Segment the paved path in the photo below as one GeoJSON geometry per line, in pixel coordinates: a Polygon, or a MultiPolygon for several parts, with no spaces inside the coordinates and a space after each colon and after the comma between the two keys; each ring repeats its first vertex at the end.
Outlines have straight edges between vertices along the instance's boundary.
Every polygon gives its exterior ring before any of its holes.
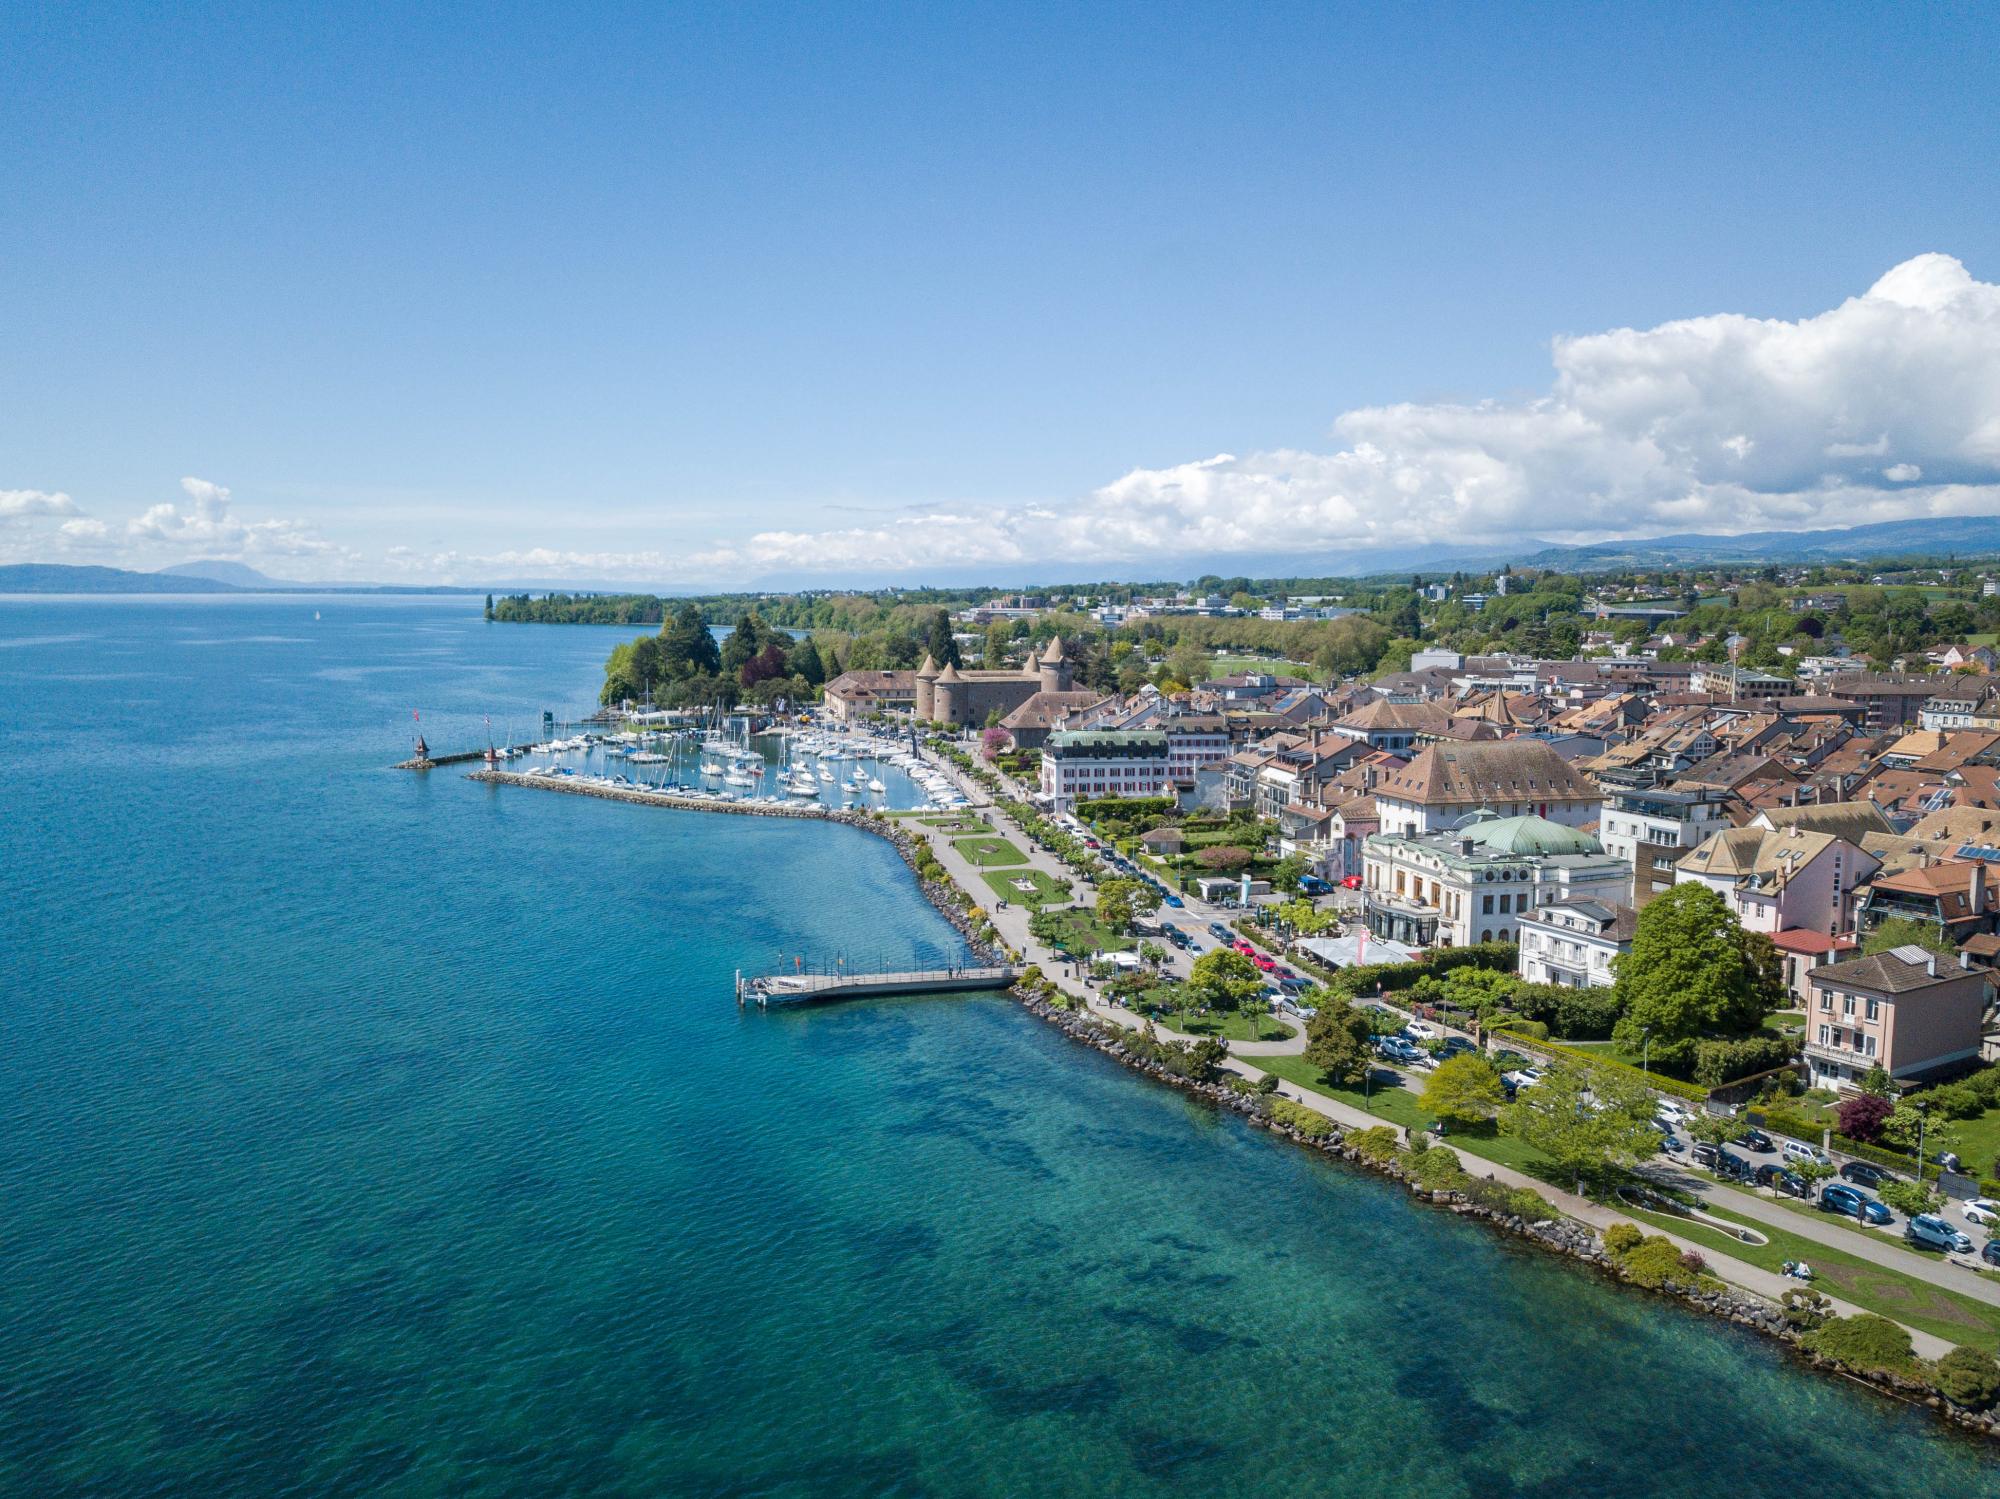
{"type": "MultiPolygon", "coordinates": [[[[1144,1020],[1131,1012],[1105,1004],[1064,962],[1028,933],[1029,910],[1018,906],[993,912],[990,890],[974,865],[951,847],[951,838],[914,820],[911,829],[929,835],[934,853],[947,872],[987,908],[1005,940],[1069,995],[1084,997],[1090,1014],[1114,1025],[1137,1030],[1144,1020]]],[[[1613,1223],[1633,1221],[1632,1215],[1551,1186],[1516,1169],[1461,1151],[1466,1168],[1511,1186],[1536,1191],[1562,1213],[1601,1231],[1613,1223]]],[[[1649,1223],[1646,1231],[1664,1235],[1679,1248],[1699,1252],[1719,1279],[1774,1303],[1798,1283],[1649,1223]]],[[[998,834],[1012,840],[1028,855],[1032,866],[1073,882],[1076,874],[1037,846],[975,783],[948,762],[940,762],[969,796],[982,796],[982,812],[998,834]]],[[[1280,1078],[1277,1093],[1326,1114],[1348,1130],[1387,1124],[1401,1138],[1407,1133],[1383,1119],[1320,1092],[1280,1078]]],[[[1951,1348],[1947,1341],[1915,1329],[1907,1329],[1919,1356],[1936,1359],[1951,1348]]],[[[1253,1060],[1233,1055],[1223,1064],[1230,1070],[1253,1080],[1265,1076],[1253,1060]]],[[[1863,1310],[1836,1298],[1828,1297],[1837,1315],[1854,1315],[1863,1310]]],[[[1925,1263],[1908,1264],[1886,1263],[1921,1279],[1925,1263]]],[[[1810,1224],[1780,1207],[1764,1204],[1771,1211],[1810,1224]]],[[[1232,1043],[1232,1052],[1248,1051],[1254,1043],[1232,1043]]],[[[1857,1247],[1835,1240],[1836,1246],[1858,1253],[1857,1247]]],[[[1968,1290],[1962,1282],[1945,1282],[1954,1290],[1968,1290]]],[[[1892,1256],[1902,1253],[1891,1246],[1881,1246],[1892,1256]]],[[[1293,1038],[1303,1051],[1302,1030],[1293,1038]]],[[[1087,903],[1093,895],[1088,886],[1082,887],[1087,903]]]]}
{"type": "Polygon", "coordinates": [[[1986,1303],[2000,1307],[2000,1280],[1971,1272],[1951,1260],[1910,1251],[1884,1233],[1852,1229],[1833,1217],[1798,1212],[1770,1199],[1711,1181],[1696,1173],[1657,1166],[1642,1168],[1641,1174],[1695,1190],[1712,1203],[1753,1220],[1986,1303]]]}

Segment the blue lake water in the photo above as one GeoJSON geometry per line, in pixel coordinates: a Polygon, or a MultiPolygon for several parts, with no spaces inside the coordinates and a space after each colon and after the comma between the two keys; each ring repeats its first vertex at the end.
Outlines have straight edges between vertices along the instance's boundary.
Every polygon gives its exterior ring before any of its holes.
{"type": "Polygon", "coordinates": [[[1790,1367],[1775,1348],[1577,1273],[1132,1077],[995,997],[742,1014],[730,1000],[731,973],[803,954],[945,954],[958,948],[885,843],[849,828],[658,810],[385,769],[406,752],[413,707],[437,748],[483,743],[482,716],[525,732],[589,708],[615,629],[484,624],[470,599],[0,600],[0,1492],[9,1495],[1440,1495],[1995,1492],[2000,1465],[1920,1415],[1790,1367]]]}

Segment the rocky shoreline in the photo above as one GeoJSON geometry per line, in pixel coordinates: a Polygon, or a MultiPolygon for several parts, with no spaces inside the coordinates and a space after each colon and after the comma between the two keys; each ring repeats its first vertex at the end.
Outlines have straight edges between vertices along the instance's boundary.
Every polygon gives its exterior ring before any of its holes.
{"type": "MultiPolygon", "coordinates": [[[[1173,1072],[1130,1049],[1114,1028],[1017,986],[1012,994],[1027,1010],[1075,1040],[1156,1081],[1201,1098],[1300,1145],[1402,1183],[1413,1197],[1486,1224],[1543,1250],[1583,1262],[1622,1285],[1635,1286],[1614,1261],[1594,1229],[1565,1217],[1536,1222],[1471,1201],[1457,1191],[1432,1191],[1412,1180],[1393,1158],[1385,1160],[1350,1147],[1338,1122],[1324,1138],[1313,1138],[1274,1119],[1262,1099],[1218,1083],[1196,1081],[1173,1072]]],[[[1782,1342],[1798,1360],[1819,1371],[1847,1378],[1903,1402],[1925,1406],[1958,1428],[2000,1439],[2000,1409],[1981,1411],[1955,1405],[1924,1383],[1881,1371],[1853,1371],[1802,1346],[1799,1333],[1775,1306],[1730,1287],[1708,1288],[1671,1282],[1656,1291],[1688,1308],[1782,1342]]]]}
{"type": "MultiPolygon", "coordinates": [[[[1482,1220],[1495,1229],[1549,1252],[1582,1262],[1623,1285],[1633,1285],[1605,1249],[1596,1231],[1569,1218],[1535,1221],[1473,1202],[1456,1191],[1432,1191],[1411,1180],[1394,1159],[1381,1159],[1350,1147],[1338,1122],[1324,1138],[1312,1138],[1277,1121],[1261,1099],[1217,1083],[1194,1081],[1135,1053],[1114,1028],[1019,985],[1010,993],[1031,1013],[1077,1041],[1154,1080],[1199,1097],[1298,1144],[1402,1183],[1412,1196],[1460,1215],[1482,1220]]],[[[911,868],[923,897],[957,930],[983,962],[998,963],[1009,958],[978,937],[958,886],[948,880],[925,879],[918,871],[919,841],[896,819],[866,811],[731,803],[585,784],[484,769],[467,777],[474,781],[535,787],[671,809],[832,822],[860,829],[887,839],[911,868]]],[[[2000,1440],[2000,1410],[1977,1411],[1951,1403],[1926,1384],[1884,1372],[1850,1370],[1801,1346],[1799,1331],[1770,1303],[1731,1288],[1710,1289],[1670,1282],[1655,1292],[1692,1309],[1781,1342],[1808,1367],[1855,1381],[1891,1398],[1927,1407],[1959,1428],[2000,1440]]]]}

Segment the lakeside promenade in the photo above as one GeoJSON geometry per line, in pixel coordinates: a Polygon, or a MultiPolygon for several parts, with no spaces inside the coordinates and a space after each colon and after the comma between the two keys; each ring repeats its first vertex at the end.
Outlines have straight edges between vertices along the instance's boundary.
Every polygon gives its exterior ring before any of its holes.
{"type": "MultiPolygon", "coordinates": [[[[1664,1235],[1680,1249],[1701,1255],[1717,1278],[1774,1304],[1799,1283],[1665,1228],[1556,1186],[1510,1166],[1465,1152],[1466,1166],[1509,1186],[1536,1191],[1562,1213],[1600,1232],[1617,1222],[1639,1222],[1647,1233],[1664,1235]]],[[[1751,1197],[1759,1212],[1745,1212],[1784,1230],[1958,1292],[2000,1305],[2000,1286],[1969,1276],[1958,1282],[1922,1272],[1940,1269],[1891,1245],[1871,1243],[1863,1236],[1751,1197]]],[[[1004,940],[1067,995],[1084,1002],[1091,1016],[1134,1032],[1144,1026],[1143,1018],[1105,1002],[1068,962],[1029,932],[1030,910],[1011,904],[1001,912],[981,900],[1004,940]]],[[[1032,867],[1070,883],[1076,874],[1030,838],[978,782],[947,761],[941,761],[977,813],[1026,853],[1032,867]]],[[[1405,1138],[1405,1129],[1334,1097],[1285,1079],[1278,1079],[1277,1094],[1326,1114],[1347,1131],[1386,1125],[1405,1138]]],[[[934,856],[959,886],[978,895],[987,889],[979,869],[953,847],[952,836],[910,820],[910,830],[925,838],[934,856]]],[[[1255,1065],[1254,1055],[1304,1051],[1303,1031],[1283,1042],[1230,1042],[1224,1067],[1252,1081],[1267,1075],[1255,1065]]],[[[1918,1356],[1934,1359],[1949,1351],[1953,1343],[1928,1332],[1906,1327],[1918,1356]]],[[[1833,1310],[1840,1316],[1860,1315],[1865,1309],[1829,1295],[1833,1310]]],[[[1080,904],[1095,904],[1095,892],[1085,887],[1080,904]]],[[[1155,1024],[1160,1035],[1179,1037],[1170,1027],[1155,1024]]],[[[1748,1193],[1731,1195],[1733,1208],[1748,1193]]]]}
{"type": "MultiPolygon", "coordinates": [[[[919,814],[892,816],[900,832],[927,847],[954,884],[971,895],[1007,945],[1095,1019],[1123,1030],[1140,1032],[1148,1021],[1106,1001],[1074,964],[1035,937],[1029,927],[1034,908],[1012,903],[1000,910],[981,869],[953,846],[956,835],[924,824],[919,814]]],[[[1600,1233],[1615,1222],[1638,1222],[1647,1232],[1668,1238],[1679,1249],[1700,1254],[1718,1279],[1773,1304],[1798,1283],[1624,1210],[1602,1204],[1471,1151],[1461,1151],[1468,1168],[1508,1186],[1537,1192],[1562,1214],[1600,1233]]],[[[1943,1267],[1866,1236],[1733,1190],[1727,1205],[1773,1227],[1972,1299],[2000,1305],[2000,1286],[1971,1275],[1949,1280],[1943,1267]]],[[[869,816],[817,808],[746,804],[485,770],[468,779],[554,790],[669,808],[810,819],[871,826],[869,816]]],[[[979,818],[1022,851],[1029,867],[1065,884],[1077,884],[1079,876],[1031,837],[977,780],[940,756],[937,761],[970,803],[961,813],[979,818]]],[[[1408,1130],[1326,1093],[1280,1077],[1275,1092],[1322,1113],[1348,1131],[1386,1126],[1407,1140],[1408,1130]]],[[[1226,1069],[1252,1081],[1266,1076],[1256,1057],[1303,1053],[1304,1031],[1293,1018],[1280,1017],[1290,1034],[1280,1040],[1227,1042],[1226,1069]]],[[[1942,1337],[1903,1324],[1919,1356],[1935,1359],[1954,1346],[1942,1337]]],[[[1838,1315],[1851,1316],[1866,1311],[1818,1287],[1838,1315]]],[[[1197,926],[1216,914],[1196,902],[1181,914],[1197,926]]],[[[1170,1039],[1198,1040],[1155,1020],[1155,1032],[1170,1039]]],[[[1096,891],[1085,885],[1077,904],[1094,906],[1096,891]]]]}

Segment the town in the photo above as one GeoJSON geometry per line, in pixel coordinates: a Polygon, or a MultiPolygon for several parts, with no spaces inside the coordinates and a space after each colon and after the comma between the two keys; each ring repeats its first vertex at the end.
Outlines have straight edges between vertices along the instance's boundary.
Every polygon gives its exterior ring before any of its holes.
{"type": "MultiPolygon", "coordinates": [[[[1357,1140],[1385,1128],[1439,1180],[1526,1194],[1671,1277],[1759,1292],[1831,1364],[1876,1378],[1924,1376],[1969,1412],[2000,1392],[2000,1036],[2000,684],[1995,576],[1951,564],[1694,570],[1610,579],[1521,570],[1382,583],[1231,580],[1193,589],[651,600],[662,634],[620,649],[607,668],[607,717],[680,718],[700,703],[775,729],[810,718],[827,734],[900,735],[953,764],[967,797],[900,818],[919,837],[918,870],[955,884],[987,940],[1032,965],[1027,980],[1176,1072],[1256,1089],[1357,1140]]],[[[500,600],[494,618],[576,618],[605,600],[500,600]]]]}

